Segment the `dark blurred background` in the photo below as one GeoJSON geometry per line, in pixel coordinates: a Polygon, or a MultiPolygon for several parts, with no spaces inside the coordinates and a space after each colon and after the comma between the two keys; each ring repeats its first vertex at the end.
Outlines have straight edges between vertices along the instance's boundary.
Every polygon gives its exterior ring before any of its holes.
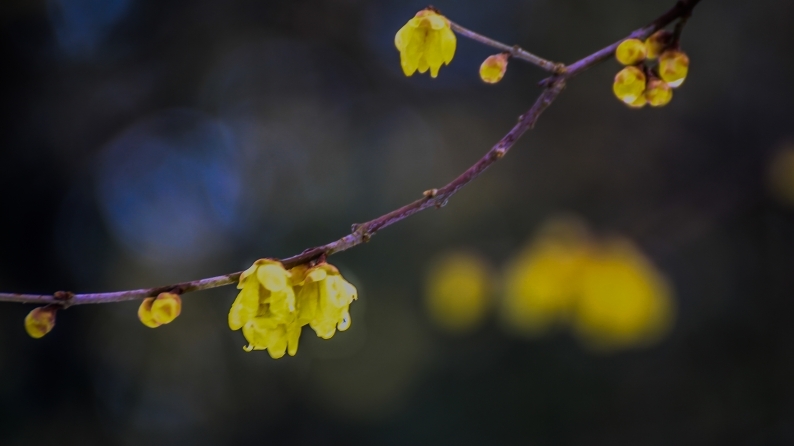
{"type": "MultiPolygon", "coordinates": [[[[770,193],[770,163],[793,146],[794,1],[704,0],[688,24],[681,43],[691,59],[690,76],[667,107],[632,111],[613,98],[610,84],[619,64],[611,60],[577,78],[512,153],[438,211],[428,211],[381,232],[368,244],[330,258],[359,289],[350,330],[324,342],[305,329],[297,357],[273,360],[264,352],[244,353],[244,337],[226,326],[227,312],[236,292],[230,287],[185,296],[182,315],[172,324],[151,331],[136,320],[137,302],[79,307],[60,313],[55,330],[40,341],[27,337],[22,322],[31,305],[0,304],[0,445],[297,444],[535,444],[540,445],[793,444],[794,432],[794,209],[786,194],[786,168],[770,193]],[[433,325],[424,312],[422,290],[429,259],[452,248],[476,251],[498,270],[548,217],[562,211],[581,216],[597,234],[629,236],[668,278],[675,289],[677,318],[669,335],[656,345],[605,354],[592,353],[564,331],[530,341],[507,335],[491,317],[475,331],[453,337],[433,325]]],[[[533,102],[544,74],[532,66],[512,61],[504,80],[493,87],[480,82],[476,69],[492,49],[459,38],[456,59],[434,81],[425,76],[403,77],[393,42],[395,32],[426,3],[419,1],[304,0],[255,2],[206,0],[4,0],[0,6],[0,54],[4,79],[0,84],[0,208],[2,212],[0,290],[12,292],[104,291],[153,286],[240,270],[259,257],[285,257],[344,235],[353,223],[371,219],[448,182],[485,152],[533,102]]],[[[674,0],[442,1],[434,2],[452,21],[557,61],[572,62],[642,26],[672,6],[674,0]]]]}

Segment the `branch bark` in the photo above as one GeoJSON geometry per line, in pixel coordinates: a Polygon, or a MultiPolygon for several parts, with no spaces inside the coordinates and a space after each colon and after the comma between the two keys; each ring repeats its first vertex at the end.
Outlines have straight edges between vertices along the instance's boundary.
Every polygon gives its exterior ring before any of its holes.
{"type": "MultiPolygon", "coordinates": [[[[352,233],[330,243],[305,250],[301,253],[281,260],[286,269],[314,261],[354,247],[366,242],[379,231],[425,209],[443,207],[450,198],[508,153],[517,140],[534,126],[540,116],[562,91],[569,80],[612,56],[620,42],[630,38],[645,39],[654,32],[665,27],[678,19],[686,21],[700,0],[679,0],[673,7],[648,25],[633,32],[623,39],[599,50],[567,66],[546,61],[516,47],[510,47],[455,25],[453,29],[459,32],[464,31],[461,35],[504,50],[517,52],[512,55],[536,64],[555,73],[541,82],[543,90],[528,112],[519,117],[518,123],[477,162],[445,186],[427,191],[422,198],[405,205],[400,208],[367,222],[353,225],[352,233]],[[520,57],[525,52],[533,57],[520,57]],[[538,60],[551,66],[540,65],[538,60]]],[[[241,271],[219,276],[158,287],[105,293],[76,294],[60,291],[52,295],[0,293],[0,301],[41,304],[54,304],[66,307],[73,305],[116,302],[152,297],[164,292],[182,294],[234,284],[239,280],[241,271]]]]}

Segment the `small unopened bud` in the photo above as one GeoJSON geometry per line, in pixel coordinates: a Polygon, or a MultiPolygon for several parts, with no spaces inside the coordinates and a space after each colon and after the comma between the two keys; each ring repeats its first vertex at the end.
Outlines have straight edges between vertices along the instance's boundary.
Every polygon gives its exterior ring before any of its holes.
{"type": "Polygon", "coordinates": [[[38,339],[49,333],[54,328],[56,316],[57,307],[47,305],[49,306],[40,307],[33,309],[26,317],[24,321],[25,328],[30,337],[38,339]]]}
{"type": "Polygon", "coordinates": [[[155,322],[152,312],[152,306],[154,302],[154,298],[149,297],[144,299],[140,306],[138,310],[138,316],[140,320],[146,327],[154,328],[158,327],[162,324],[156,321],[155,322]]]}
{"type": "Polygon", "coordinates": [[[181,312],[181,300],[178,294],[172,293],[161,293],[155,300],[152,305],[151,310],[154,320],[162,324],[167,324],[173,321],[181,312]]]}
{"type": "Polygon", "coordinates": [[[627,39],[620,44],[617,48],[615,54],[616,57],[619,62],[624,65],[634,65],[643,61],[646,57],[646,47],[644,43],[637,39],[627,39]]]}
{"type": "Polygon", "coordinates": [[[649,59],[655,59],[670,45],[673,36],[672,33],[666,30],[659,30],[645,40],[646,52],[646,57],[649,59]]]}
{"type": "Polygon", "coordinates": [[[171,323],[181,312],[181,298],[176,293],[161,293],[155,298],[150,297],[143,300],[138,311],[138,316],[142,323],[148,327],[155,328],[161,325],[171,323]]]}
{"type": "Polygon", "coordinates": [[[667,50],[659,56],[659,76],[672,87],[677,88],[683,83],[688,73],[689,63],[689,58],[685,53],[679,50],[667,50]]]}
{"type": "Polygon", "coordinates": [[[646,77],[642,70],[633,66],[629,66],[620,71],[615,77],[613,87],[613,91],[616,97],[625,103],[630,105],[634,103],[642,96],[646,86],[646,77]]]}
{"type": "Polygon", "coordinates": [[[673,94],[672,88],[665,82],[659,79],[651,79],[648,83],[644,98],[646,98],[649,105],[653,107],[660,107],[666,105],[671,101],[673,94]]]}
{"type": "Polygon", "coordinates": [[[485,59],[480,68],[480,76],[483,81],[487,83],[492,84],[499,82],[503,77],[506,71],[508,63],[508,54],[504,53],[499,53],[501,54],[492,55],[485,59]]]}
{"type": "Polygon", "coordinates": [[[643,108],[646,104],[647,106],[648,102],[645,95],[640,95],[635,101],[631,103],[627,103],[628,106],[632,108],[638,108],[636,109],[643,108]]]}

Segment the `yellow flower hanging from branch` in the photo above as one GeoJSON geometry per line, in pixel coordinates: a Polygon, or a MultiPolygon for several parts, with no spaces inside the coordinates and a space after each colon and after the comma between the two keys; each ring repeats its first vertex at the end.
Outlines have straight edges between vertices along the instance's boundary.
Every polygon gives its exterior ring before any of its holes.
{"type": "Polygon", "coordinates": [[[427,8],[417,13],[415,17],[409,20],[397,33],[395,37],[395,45],[400,53],[401,66],[405,75],[410,77],[418,70],[421,74],[430,70],[431,78],[436,78],[441,66],[450,63],[454,56],[456,48],[456,37],[451,28],[449,20],[432,8],[427,8]]]}

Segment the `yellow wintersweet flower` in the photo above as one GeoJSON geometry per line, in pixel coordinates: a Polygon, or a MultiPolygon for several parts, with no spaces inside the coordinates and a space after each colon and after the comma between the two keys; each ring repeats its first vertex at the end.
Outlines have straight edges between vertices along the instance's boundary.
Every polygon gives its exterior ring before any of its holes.
{"type": "Polygon", "coordinates": [[[395,37],[395,45],[400,53],[401,65],[405,75],[410,77],[416,70],[424,74],[429,68],[432,79],[436,77],[442,64],[449,64],[454,56],[456,45],[455,33],[451,30],[449,21],[435,10],[429,8],[418,12],[415,17],[409,20],[397,33],[395,37]]]}
{"type": "Polygon", "coordinates": [[[52,306],[36,307],[25,317],[24,324],[27,333],[33,338],[39,339],[48,333],[54,328],[55,322],[55,316],[57,309],[57,307],[52,306]]]}
{"type": "Polygon", "coordinates": [[[647,343],[655,340],[669,328],[673,313],[673,304],[669,287],[661,273],[628,241],[617,240],[609,242],[590,255],[582,270],[580,282],[580,294],[575,307],[573,322],[575,330],[590,346],[600,349],[612,349],[647,343]]]}
{"type": "Polygon", "coordinates": [[[345,331],[350,325],[349,305],[356,297],[356,289],[341,277],[338,270],[330,264],[322,263],[311,268],[301,265],[286,271],[280,262],[262,258],[241,274],[238,286],[241,290],[232,306],[229,315],[229,327],[234,330],[242,329],[243,334],[249,344],[243,349],[247,351],[266,350],[274,360],[283,357],[285,353],[294,356],[297,352],[302,327],[309,324],[319,337],[327,339],[333,336],[336,330],[345,331]]]}
{"type": "Polygon", "coordinates": [[[568,320],[578,292],[581,269],[590,248],[590,244],[583,224],[570,220],[556,220],[547,224],[527,250],[519,255],[508,267],[505,277],[505,294],[502,304],[502,317],[509,327],[529,335],[540,335],[557,323],[568,320]]]}
{"type": "Polygon", "coordinates": [[[351,321],[349,310],[349,306],[357,297],[357,291],[355,287],[344,279],[335,267],[325,262],[303,271],[303,279],[295,283],[297,294],[297,319],[300,324],[307,324],[314,330],[318,337],[329,339],[335,334],[336,330],[345,331],[350,327],[351,321]]]}
{"type": "Polygon", "coordinates": [[[489,268],[481,258],[472,254],[459,252],[447,254],[434,262],[428,273],[425,289],[425,305],[431,319],[440,327],[450,332],[461,333],[471,330],[482,322],[490,306],[490,299],[491,281],[489,268]]]}
{"type": "Polygon", "coordinates": [[[238,286],[241,290],[231,308],[228,317],[229,325],[232,330],[242,329],[244,335],[249,344],[245,349],[249,351],[267,349],[272,358],[281,358],[289,345],[289,354],[294,355],[297,350],[297,339],[300,334],[300,326],[293,327],[296,317],[295,295],[290,282],[290,273],[284,269],[280,262],[268,259],[260,259],[241,274],[238,286]]]}

